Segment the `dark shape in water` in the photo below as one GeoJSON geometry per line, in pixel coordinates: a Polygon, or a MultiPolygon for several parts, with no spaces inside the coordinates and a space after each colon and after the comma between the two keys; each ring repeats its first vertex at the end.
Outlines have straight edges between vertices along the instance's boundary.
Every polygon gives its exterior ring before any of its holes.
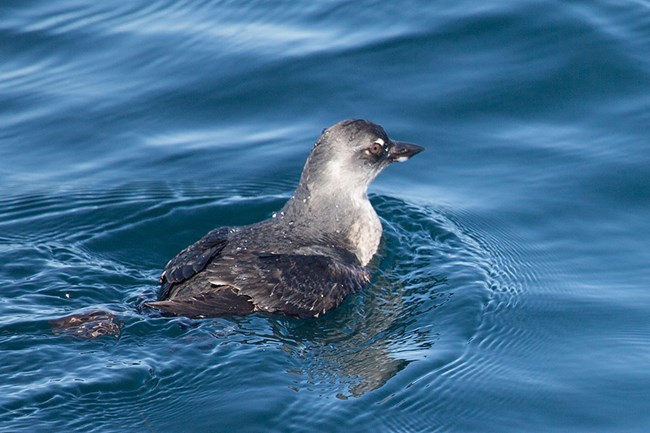
{"type": "Polygon", "coordinates": [[[91,339],[107,335],[110,336],[119,337],[122,324],[116,322],[116,316],[110,313],[103,311],[92,311],[94,312],[76,314],[50,321],[54,334],[63,334],[73,336],[78,338],[91,339]]]}
{"type": "Polygon", "coordinates": [[[192,317],[209,317],[257,312],[276,313],[303,318],[316,317],[338,306],[347,295],[365,287],[371,279],[366,266],[376,252],[382,233],[381,223],[367,196],[367,189],[372,180],[390,163],[406,160],[424,149],[420,146],[391,140],[381,126],[365,120],[344,120],[323,131],[307,160],[298,186],[293,196],[281,210],[270,219],[244,227],[216,229],[182,251],[166,265],[160,279],[162,287],[160,301],[145,304],[168,314],[192,317]]]}

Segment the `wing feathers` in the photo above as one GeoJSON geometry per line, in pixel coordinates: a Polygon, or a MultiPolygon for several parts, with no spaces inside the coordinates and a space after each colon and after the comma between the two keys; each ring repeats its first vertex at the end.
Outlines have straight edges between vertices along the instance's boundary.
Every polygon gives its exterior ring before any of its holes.
{"type": "Polygon", "coordinates": [[[180,315],[194,318],[209,317],[213,317],[227,315],[243,315],[253,312],[254,306],[249,297],[241,296],[234,288],[222,286],[220,290],[186,298],[176,298],[154,302],[149,302],[144,305],[158,309],[167,314],[180,315]]]}
{"type": "Polygon", "coordinates": [[[224,249],[228,242],[228,228],[220,228],[212,231],[195,243],[183,250],[171,260],[167,264],[160,278],[162,284],[166,283],[173,284],[182,282],[190,278],[203,270],[209,263],[214,258],[224,249]]]}
{"type": "Polygon", "coordinates": [[[262,311],[306,318],[320,315],[339,305],[347,295],[363,288],[371,281],[367,270],[358,264],[356,257],[345,251],[333,251],[332,255],[310,254],[280,254],[245,252],[223,252],[228,243],[229,228],[219,228],[209,233],[197,242],[182,251],[168,263],[160,278],[163,288],[160,301],[146,304],[170,314],[197,317],[217,316],[231,314],[245,314],[255,311],[262,311]]]}
{"type": "Polygon", "coordinates": [[[339,305],[346,296],[363,288],[370,282],[370,276],[367,270],[361,266],[345,264],[330,257],[317,255],[265,255],[259,256],[256,266],[259,278],[249,285],[239,284],[242,295],[250,296],[258,310],[302,317],[312,317],[326,312],[339,305]]]}

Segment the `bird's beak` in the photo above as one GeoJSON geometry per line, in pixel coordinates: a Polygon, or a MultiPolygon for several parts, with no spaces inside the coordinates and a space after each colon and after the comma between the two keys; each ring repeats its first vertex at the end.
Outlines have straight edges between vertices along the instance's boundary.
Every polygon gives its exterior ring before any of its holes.
{"type": "Polygon", "coordinates": [[[426,149],[423,147],[418,145],[397,141],[392,141],[392,146],[389,148],[388,157],[391,162],[402,162],[407,160],[416,154],[426,149]]]}

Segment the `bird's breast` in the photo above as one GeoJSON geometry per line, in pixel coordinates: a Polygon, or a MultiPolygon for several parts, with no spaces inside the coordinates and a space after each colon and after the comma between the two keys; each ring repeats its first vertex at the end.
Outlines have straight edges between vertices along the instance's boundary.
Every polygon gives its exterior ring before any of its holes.
{"type": "Polygon", "coordinates": [[[364,267],[368,264],[378,249],[382,234],[382,226],[379,217],[368,201],[367,206],[363,206],[360,210],[358,217],[354,219],[349,228],[348,234],[348,238],[354,249],[355,254],[364,267]]]}

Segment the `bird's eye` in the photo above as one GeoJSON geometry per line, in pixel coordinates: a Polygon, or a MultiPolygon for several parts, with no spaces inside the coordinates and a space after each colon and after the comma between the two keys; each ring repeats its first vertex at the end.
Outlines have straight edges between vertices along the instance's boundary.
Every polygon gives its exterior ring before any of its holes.
{"type": "Polygon", "coordinates": [[[379,139],[373,143],[368,149],[370,153],[376,156],[379,156],[384,150],[383,143],[384,145],[383,140],[379,139]]]}

